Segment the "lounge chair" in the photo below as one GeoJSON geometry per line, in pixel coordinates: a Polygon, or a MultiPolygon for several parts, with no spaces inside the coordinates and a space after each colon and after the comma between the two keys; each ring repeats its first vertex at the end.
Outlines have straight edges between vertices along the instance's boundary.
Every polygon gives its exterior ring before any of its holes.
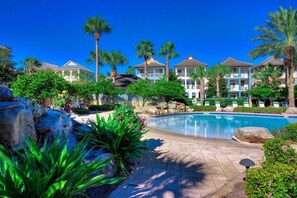
{"type": "Polygon", "coordinates": [[[232,101],[232,107],[238,107],[237,101],[232,101]]]}
{"type": "Polygon", "coordinates": [[[201,106],[201,101],[197,101],[196,104],[197,106],[201,106]]]}
{"type": "Polygon", "coordinates": [[[280,107],[278,102],[273,102],[273,106],[279,108],[280,107]]]}
{"type": "Polygon", "coordinates": [[[264,102],[260,101],[259,103],[259,107],[265,107],[264,102]]]}
{"type": "Polygon", "coordinates": [[[244,102],[244,107],[249,107],[249,103],[248,102],[244,102]]]}
{"type": "Polygon", "coordinates": [[[288,107],[287,102],[282,102],[282,107],[287,107],[287,105],[288,107]]]}
{"type": "Polygon", "coordinates": [[[220,102],[219,101],[215,101],[215,105],[217,108],[220,107],[220,102]]]}
{"type": "Polygon", "coordinates": [[[209,101],[205,101],[205,106],[209,106],[209,104],[210,106],[209,101]]]}

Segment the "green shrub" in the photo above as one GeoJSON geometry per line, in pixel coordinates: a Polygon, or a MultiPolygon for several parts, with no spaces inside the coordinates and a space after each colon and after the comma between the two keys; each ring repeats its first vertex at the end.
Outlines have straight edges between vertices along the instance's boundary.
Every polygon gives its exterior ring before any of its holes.
{"type": "Polygon", "coordinates": [[[215,106],[215,101],[219,101],[221,106],[221,107],[232,106],[232,102],[235,101],[236,101],[238,105],[243,105],[244,101],[247,101],[241,98],[236,99],[226,98],[206,98],[205,101],[209,101],[209,104],[213,106],[215,106]]]}
{"type": "Polygon", "coordinates": [[[96,118],[96,122],[91,121],[90,124],[91,133],[85,132],[79,132],[78,136],[79,135],[83,137],[89,137],[89,141],[90,145],[100,149],[104,149],[113,154],[115,161],[116,175],[128,175],[130,166],[133,160],[144,155],[142,151],[147,150],[146,143],[145,145],[146,140],[140,140],[147,132],[147,131],[142,130],[143,124],[132,111],[132,108],[128,108],[124,106],[118,108],[114,113],[112,117],[110,115],[107,120],[100,118],[97,114],[96,118]]]}
{"type": "Polygon", "coordinates": [[[195,110],[193,111],[215,111],[216,109],[216,107],[214,106],[203,106],[191,105],[190,108],[193,109],[195,110]]]}
{"type": "Polygon", "coordinates": [[[106,104],[102,105],[91,105],[87,108],[91,111],[110,111],[115,109],[118,105],[109,104],[106,104]]]}
{"type": "Polygon", "coordinates": [[[297,123],[293,123],[289,125],[282,128],[281,128],[280,132],[279,136],[280,135],[282,139],[287,140],[294,142],[297,142],[297,123]]]}
{"type": "Polygon", "coordinates": [[[234,112],[242,112],[255,113],[259,113],[276,114],[280,114],[285,112],[287,108],[283,107],[275,108],[277,107],[267,107],[263,108],[262,106],[262,108],[258,107],[235,107],[234,110],[234,112]]]}
{"type": "Polygon", "coordinates": [[[247,176],[248,180],[245,186],[246,192],[248,197],[297,197],[297,176],[296,167],[290,165],[284,164],[274,164],[270,165],[266,164],[268,165],[258,168],[253,168],[249,171],[247,176]]]}
{"type": "Polygon", "coordinates": [[[263,145],[265,157],[265,163],[272,164],[280,163],[287,164],[293,164],[297,165],[297,155],[295,149],[291,147],[288,143],[283,140],[279,138],[274,138],[276,139],[267,140],[263,145]]]}
{"type": "Polygon", "coordinates": [[[72,109],[73,113],[80,115],[87,114],[89,114],[89,110],[84,108],[74,108],[72,109]]]}
{"type": "Polygon", "coordinates": [[[92,177],[95,173],[97,174],[99,170],[106,166],[110,159],[103,162],[99,159],[91,163],[82,163],[83,159],[88,155],[88,151],[86,149],[87,143],[83,141],[77,144],[68,151],[67,150],[67,141],[60,142],[58,137],[53,143],[48,143],[47,141],[40,147],[37,146],[32,139],[27,140],[20,153],[10,158],[8,152],[0,145],[0,197],[70,197],[74,195],[82,195],[87,188],[98,186],[105,184],[113,184],[119,182],[121,179],[104,179],[105,175],[102,174],[92,177]]]}

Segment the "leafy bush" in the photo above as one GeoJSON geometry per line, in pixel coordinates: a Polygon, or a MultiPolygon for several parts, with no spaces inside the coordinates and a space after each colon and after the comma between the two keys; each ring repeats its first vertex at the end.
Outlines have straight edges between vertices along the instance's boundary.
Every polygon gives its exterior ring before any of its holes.
{"type": "Polygon", "coordinates": [[[297,197],[297,176],[296,167],[286,164],[273,164],[258,168],[253,168],[249,171],[248,175],[248,179],[245,187],[246,191],[248,197],[297,197]]]}
{"type": "Polygon", "coordinates": [[[214,106],[203,106],[191,105],[190,108],[193,109],[195,110],[193,111],[215,111],[216,109],[216,107],[214,106]]]}
{"type": "Polygon", "coordinates": [[[91,133],[85,132],[79,132],[79,135],[85,137],[89,137],[89,142],[91,146],[94,146],[100,149],[104,149],[113,154],[115,161],[116,171],[116,175],[128,175],[130,166],[133,159],[144,156],[145,155],[141,152],[148,149],[145,144],[146,140],[142,141],[141,139],[147,131],[142,130],[143,124],[134,113],[132,108],[122,106],[117,109],[114,113],[112,117],[110,115],[106,121],[105,118],[100,118],[97,114],[96,118],[96,122],[91,121],[90,124],[91,133]]]}
{"type": "Polygon", "coordinates": [[[23,147],[23,151],[10,159],[8,152],[0,145],[0,195],[6,197],[70,197],[74,195],[82,195],[87,188],[98,186],[105,184],[113,184],[119,182],[121,179],[105,179],[104,173],[93,177],[92,176],[96,173],[105,166],[111,160],[109,159],[103,162],[99,159],[91,163],[82,163],[83,159],[88,155],[88,151],[86,149],[87,144],[84,140],[67,151],[67,141],[60,142],[58,137],[53,143],[48,143],[47,141],[40,147],[37,146],[32,139],[28,139],[26,143],[23,147]]]}
{"type": "Polygon", "coordinates": [[[115,109],[118,105],[109,104],[106,104],[102,105],[91,105],[87,108],[91,111],[110,111],[115,109]]]}
{"type": "Polygon", "coordinates": [[[265,157],[265,163],[273,164],[277,163],[290,164],[296,164],[297,166],[297,155],[295,149],[291,147],[288,143],[283,140],[279,138],[274,138],[276,139],[268,140],[263,145],[265,157]]]}
{"type": "Polygon", "coordinates": [[[236,107],[235,109],[234,107],[234,112],[244,112],[255,113],[259,113],[276,114],[280,114],[285,112],[287,108],[281,107],[278,108],[274,107],[267,107],[263,108],[257,107],[236,107]]]}
{"type": "Polygon", "coordinates": [[[221,106],[221,107],[232,106],[232,102],[235,101],[236,101],[238,105],[243,105],[245,100],[241,98],[236,99],[226,98],[206,98],[205,101],[208,101],[210,105],[215,106],[215,101],[219,101],[221,106]]]}
{"type": "Polygon", "coordinates": [[[76,114],[81,115],[85,114],[89,114],[89,110],[84,108],[73,108],[72,111],[76,114]]]}
{"type": "Polygon", "coordinates": [[[297,142],[297,123],[293,123],[289,125],[282,128],[281,129],[280,134],[279,134],[282,139],[287,140],[294,142],[297,142]]]}

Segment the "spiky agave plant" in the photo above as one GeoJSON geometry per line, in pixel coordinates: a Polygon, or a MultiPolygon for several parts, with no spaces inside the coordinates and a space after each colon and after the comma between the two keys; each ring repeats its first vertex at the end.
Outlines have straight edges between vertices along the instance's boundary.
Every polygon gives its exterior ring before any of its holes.
{"type": "Polygon", "coordinates": [[[91,187],[99,186],[105,184],[114,184],[120,181],[120,178],[111,178],[107,179],[104,174],[97,175],[93,177],[92,176],[105,166],[112,159],[108,159],[103,162],[99,159],[91,163],[82,163],[84,158],[88,155],[87,145],[86,141],[82,141],[67,151],[67,141],[60,142],[57,138],[53,143],[46,142],[39,148],[32,139],[28,139],[24,145],[22,153],[18,153],[17,156],[13,156],[10,158],[7,151],[4,147],[0,146],[0,197],[70,197],[74,195],[83,195],[85,190],[91,187]]]}

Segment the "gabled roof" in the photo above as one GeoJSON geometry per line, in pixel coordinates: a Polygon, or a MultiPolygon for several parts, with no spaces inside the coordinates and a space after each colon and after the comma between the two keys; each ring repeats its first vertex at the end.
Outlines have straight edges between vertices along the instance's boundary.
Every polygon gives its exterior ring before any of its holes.
{"type": "Polygon", "coordinates": [[[59,68],[59,70],[83,70],[94,73],[94,72],[88,69],[80,64],[70,60],[71,61],[69,61],[59,68]]]}
{"type": "Polygon", "coordinates": [[[42,62],[41,65],[40,69],[50,69],[55,70],[59,69],[59,66],[49,63],[45,62],[42,62]]]}
{"type": "Polygon", "coordinates": [[[271,56],[269,57],[263,61],[263,62],[258,65],[254,67],[253,68],[253,69],[262,67],[268,65],[269,63],[275,66],[283,66],[284,64],[283,60],[278,58],[273,57],[275,56],[271,56]]]}
{"type": "Polygon", "coordinates": [[[205,63],[200,62],[194,58],[192,57],[194,56],[189,55],[186,59],[179,63],[174,65],[174,67],[190,67],[205,66],[206,68],[207,64],[205,63]]]}
{"type": "MultiPolygon", "coordinates": [[[[164,67],[165,65],[159,62],[152,58],[150,58],[147,62],[147,66],[150,67],[164,67]]],[[[134,66],[137,68],[140,68],[145,67],[145,62],[142,63],[134,66]]]]}
{"type": "Polygon", "coordinates": [[[228,58],[224,61],[221,63],[224,64],[227,66],[231,66],[244,67],[249,67],[253,65],[252,63],[242,62],[244,61],[239,61],[231,57],[228,58]]]}

